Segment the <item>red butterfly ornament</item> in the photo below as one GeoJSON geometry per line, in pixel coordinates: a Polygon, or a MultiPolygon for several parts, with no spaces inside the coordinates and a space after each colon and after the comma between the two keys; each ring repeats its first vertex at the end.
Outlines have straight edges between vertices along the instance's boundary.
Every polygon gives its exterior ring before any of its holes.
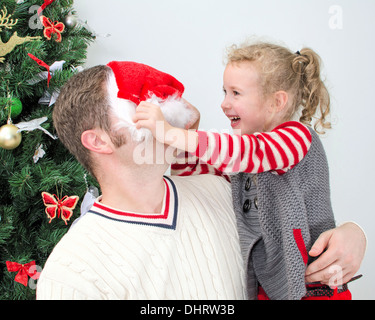
{"type": "Polygon", "coordinates": [[[57,217],[62,219],[67,226],[67,221],[69,221],[78,202],[79,198],[78,196],[65,196],[60,200],[56,195],[52,195],[46,192],[42,192],[43,201],[46,207],[45,211],[47,216],[50,220],[49,223],[57,216],[57,217]]]}
{"type": "Polygon", "coordinates": [[[43,33],[45,37],[49,40],[51,40],[53,34],[56,34],[57,38],[56,37],[56,42],[61,42],[62,38],[61,34],[64,30],[65,29],[65,25],[61,22],[55,21],[56,22],[51,22],[48,18],[44,16],[40,16],[41,21],[44,27],[44,31],[43,33]]]}

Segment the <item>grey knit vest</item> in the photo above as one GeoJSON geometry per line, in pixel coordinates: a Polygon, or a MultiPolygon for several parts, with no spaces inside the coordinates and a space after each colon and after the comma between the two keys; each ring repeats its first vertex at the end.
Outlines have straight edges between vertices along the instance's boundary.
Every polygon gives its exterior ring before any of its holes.
{"type": "MultiPolygon", "coordinates": [[[[330,198],[329,173],[327,160],[323,146],[317,134],[311,129],[312,137],[312,143],[309,151],[302,161],[282,176],[276,175],[270,172],[261,173],[254,176],[250,174],[240,173],[231,177],[234,207],[236,215],[242,252],[247,270],[247,282],[249,299],[256,299],[258,282],[262,287],[271,300],[299,300],[306,294],[305,279],[304,281],[306,266],[294,237],[293,230],[300,228],[307,252],[322,232],[335,227],[334,218],[330,198]]],[[[308,263],[313,262],[310,258],[308,263]]]]}

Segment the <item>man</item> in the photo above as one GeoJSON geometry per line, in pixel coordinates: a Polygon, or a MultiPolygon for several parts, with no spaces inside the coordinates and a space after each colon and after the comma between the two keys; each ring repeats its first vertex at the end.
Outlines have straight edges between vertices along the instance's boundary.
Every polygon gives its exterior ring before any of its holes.
{"type": "MultiPolygon", "coordinates": [[[[115,62],[105,66],[98,66],[84,71],[74,76],[62,89],[54,110],[53,118],[59,137],[64,144],[99,182],[102,194],[90,210],[64,237],[57,245],[46,263],[38,283],[37,299],[246,299],[245,277],[232,203],[230,185],[222,178],[211,175],[188,177],[163,177],[169,165],[167,161],[153,161],[168,152],[163,145],[159,145],[145,132],[139,134],[130,120],[138,102],[149,98],[150,93],[162,103],[171,98],[180,99],[184,88],[176,79],[149,67],[133,63],[115,62]],[[123,109],[128,109],[128,114],[123,114],[123,109]],[[142,142],[145,149],[138,148],[142,142]],[[144,161],[138,161],[141,155],[144,161]]],[[[362,232],[356,225],[349,224],[325,234],[316,244],[315,249],[321,252],[329,242],[330,249],[311,267],[308,281],[324,280],[332,263],[338,264],[351,275],[358,270],[365,246],[362,232]],[[355,245],[361,247],[358,257],[347,260],[348,254],[336,254],[355,245]],[[350,244],[340,240],[346,237],[351,239],[350,244]]]]}

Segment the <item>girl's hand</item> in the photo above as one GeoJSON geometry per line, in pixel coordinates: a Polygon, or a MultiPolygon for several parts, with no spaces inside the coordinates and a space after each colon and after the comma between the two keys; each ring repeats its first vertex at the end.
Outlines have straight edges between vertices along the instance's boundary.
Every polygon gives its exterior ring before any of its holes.
{"type": "MultiPolygon", "coordinates": [[[[136,113],[133,118],[133,120],[136,124],[136,129],[145,128],[150,130],[157,141],[171,146],[178,149],[190,152],[195,152],[198,145],[198,135],[195,131],[176,128],[170,125],[165,119],[161,111],[159,106],[146,102],[141,102],[136,109],[136,113]]],[[[197,125],[197,121],[196,119],[193,125],[197,125]]]]}
{"type": "Polygon", "coordinates": [[[161,111],[159,106],[153,104],[148,102],[141,102],[136,109],[136,113],[133,118],[137,129],[146,128],[150,130],[157,141],[164,143],[166,133],[173,128],[165,119],[161,111]]]}

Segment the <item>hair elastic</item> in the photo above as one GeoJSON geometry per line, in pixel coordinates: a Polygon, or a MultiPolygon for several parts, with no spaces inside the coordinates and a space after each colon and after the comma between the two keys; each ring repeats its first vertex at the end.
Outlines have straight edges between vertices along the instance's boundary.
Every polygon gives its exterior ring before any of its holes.
{"type": "Polygon", "coordinates": [[[301,56],[301,55],[300,51],[297,51],[296,54],[300,56],[301,56]]]}

